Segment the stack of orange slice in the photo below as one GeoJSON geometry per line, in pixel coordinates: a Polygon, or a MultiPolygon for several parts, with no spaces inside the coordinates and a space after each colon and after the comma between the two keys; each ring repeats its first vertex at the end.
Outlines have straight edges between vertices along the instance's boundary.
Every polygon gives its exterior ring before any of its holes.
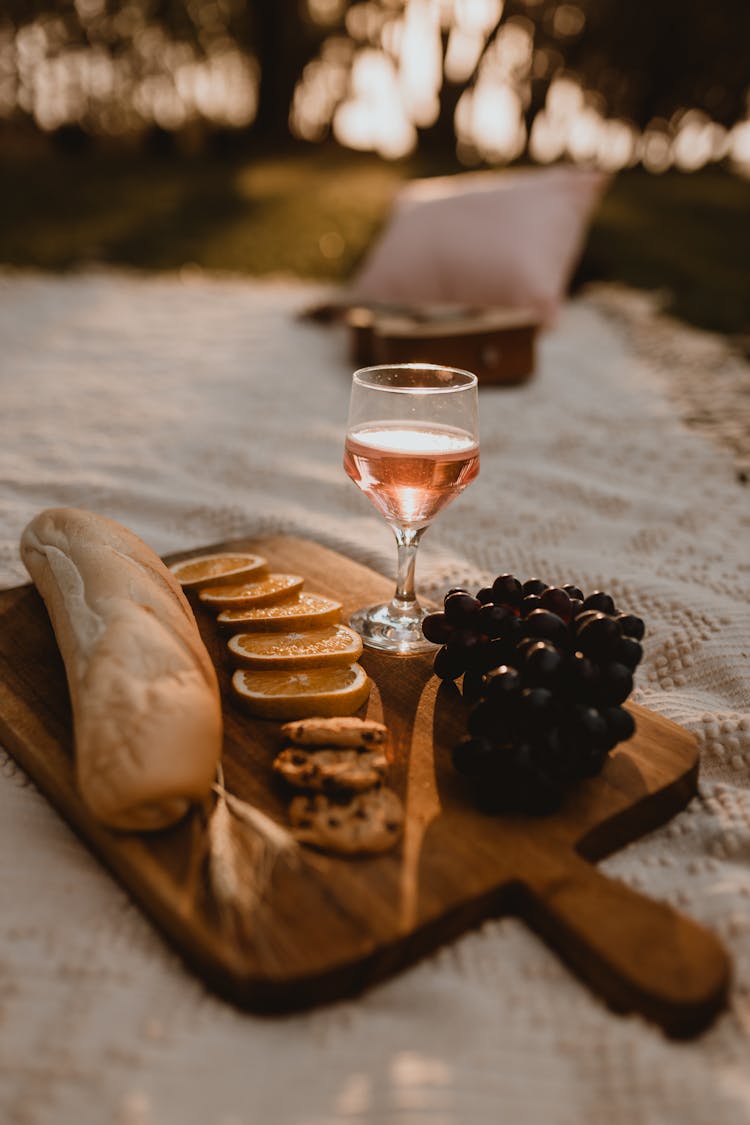
{"type": "Polygon", "coordinates": [[[228,641],[229,656],[238,667],[232,678],[232,692],[251,713],[260,717],[288,720],[317,716],[351,715],[367,700],[371,682],[357,661],[363,649],[360,637],[349,628],[340,624],[341,603],[319,594],[302,592],[303,580],[299,575],[268,573],[266,561],[257,555],[230,553],[208,555],[174,564],[170,570],[187,591],[196,592],[202,605],[218,611],[217,624],[234,632],[228,641]]]}

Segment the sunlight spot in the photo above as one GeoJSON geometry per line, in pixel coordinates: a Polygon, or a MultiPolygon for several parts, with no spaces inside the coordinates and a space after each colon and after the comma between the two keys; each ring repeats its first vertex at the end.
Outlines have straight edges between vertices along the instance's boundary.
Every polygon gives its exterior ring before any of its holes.
{"type": "Polygon", "coordinates": [[[486,61],[489,65],[496,63],[507,76],[525,76],[530,72],[533,53],[534,28],[530,21],[522,17],[514,17],[502,26],[496,38],[494,46],[487,52],[486,61]]]}
{"type": "Polygon", "coordinates": [[[729,135],[729,145],[728,150],[730,158],[737,167],[750,173],[750,119],[746,119],[734,126],[729,135]]]}
{"type": "Polygon", "coordinates": [[[310,17],[315,23],[324,26],[333,24],[340,18],[343,13],[345,5],[345,0],[307,0],[307,6],[310,17]]]}
{"type": "Polygon", "coordinates": [[[390,1069],[391,1076],[395,1086],[403,1088],[428,1087],[447,1087],[452,1083],[454,1071],[452,1067],[443,1060],[426,1056],[413,1051],[401,1051],[393,1058],[390,1069]]]}
{"type": "Polygon", "coordinates": [[[682,171],[694,171],[702,167],[710,161],[721,158],[726,150],[727,138],[726,130],[710,120],[708,116],[696,110],[685,112],[680,121],[673,145],[674,162],[682,171]]]}
{"type": "Polygon", "coordinates": [[[585,14],[581,9],[571,4],[563,3],[556,8],[553,15],[552,23],[555,36],[564,38],[575,37],[581,33],[585,25],[585,14]]]}
{"type": "Polygon", "coordinates": [[[570,117],[584,107],[584,96],[580,86],[570,78],[558,78],[551,83],[548,89],[546,99],[546,108],[552,118],[562,119],[570,117]]]}
{"type": "Polygon", "coordinates": [[[630,123],[617,119],[612,119],[601,122],[598,146],[598,162],[601,168],[607,171],[614,172],[622,169],[632,164],[637,157],[637,146],[638,136],[637,131],[630,123]]]}
{"type": "Polygon", "coordinates": [[[587,107],[578,112],[571,122],[568,130],[567,151],[576,163],[588,163],[593,161],[598,152],[602,122],[600,117],[593,108],[587,107]]]}
{"type": "Polygon", "coordinates": [[[487,34],[496,26],[502,15],[504,5],[503,0],[455,0],[455,20],[457,25],[466,31],[487,34]]]}
{"type": "Polygon", "coordinates": [[[400,96],[394,64],[383,53],[365,48],[356,55],[352,69],[351,82],[353,97],[340,105],[336,111],[333,122],[334,135],[343,144],[356,149],[377,151],[388,158],[396,158],[412,151],[416,144],[416,131],[405,115],[400,96]]]}
{"type": "Polygon", "coordinates": [[[366,1],[355,4],[347,11],[345,22],[346,29],[350,36],[356,40],[364,42],[377,43],[386,14],[378,4],[366,1]]]}
{"type": "Polygon", "coordinates": [[[342,1089],[335,1101],[336,1113],[348,1116],[361,1116],[368,1112],[372,1103],[372,1077],[366,1074],[359,1073],[348,1076],[342,1089]]]}
{"type": "Polygon", "coordinates": [[[660,125],[653,123],[642,136],[640,142],[640,153],[642,162],[645,168],[652,173],[659,174],[665,172],[670,166],[672,162],[672,143],[668,132],[660,125]]]}
{"type": "Polygon", "coordinates": [[[449,37],[445,60],[445,76],[450,82],[459,83],[465,81],[471,77],[478,62],[485,42],[485,36],[479,31],[470,31],[458,26],[452,29],[449,37]]]}
{"type": "Polygon", "coordinates": [[[460,142],[474,146],[485,159],[496,161],[510,161],[523,151],[526,135],[520,99],[516,91],[505,82],[485,80],[473,91],[466,91],[460,99],[456,113],[456,127],[460,142]]]}
{"type": "Polygon", "coordinates": [[[547,112],[541,111],[536,117],[533,123],[529,142],[530,154],[533,159],[541,163],[548,163],[559,159],[565,150],[565,132],[557,126],[547,112]]]}
{"type": "Polygon", "coordinates": [[[434,123],[439,113],[438,93],[442,84],[442,50],[439,23],[430,0],[411,0],[406,12],[400,47],[398,82],[406,114],[415,125],[425,127],[434,123]]]}

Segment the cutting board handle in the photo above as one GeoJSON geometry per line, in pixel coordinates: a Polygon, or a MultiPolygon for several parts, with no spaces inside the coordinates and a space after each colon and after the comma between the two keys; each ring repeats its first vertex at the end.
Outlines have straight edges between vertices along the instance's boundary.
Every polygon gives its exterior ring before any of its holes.
{"type": "Polygon", "coordinates": [[[662,1026],[668,1034],[678,1037],[694,1036],[704,1029],[725,1002],[730,973],[729,960],[717,937],[665,904],[654,901],[605,875],[575,853],[560,853],[557,863],[546,860],[546,872],[525,883],[520,912],[529,925],[617,1011],[636,1011],[662,1026]]]}

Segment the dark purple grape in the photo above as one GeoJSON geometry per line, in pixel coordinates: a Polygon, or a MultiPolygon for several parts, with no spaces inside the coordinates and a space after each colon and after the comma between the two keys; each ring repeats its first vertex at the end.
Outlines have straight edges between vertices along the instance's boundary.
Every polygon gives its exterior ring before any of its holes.
{"type": "Polygon", "coordinates": [[[507,607],[489,603],[482,606],[476,618],[476,626],[479,631],[491,638],[499,637],[505,634],[509,627],[509,622],[516,621],[515,615],[507,607]]]}
{"type": "Polygon", "coordinates": [[[526,649],[523,665],[523,674],[524,682],[530,686],[552,686],[559,677],[563,664],[563,654],[551,643],[544,641],[536,641],[526,649]]]}
{"type": "Polygon", "coordinates": [[[540,730],[549,726],[554,713],[553,706],[554,701],[553,694],[550,690],[542,687],[531,687],[522,689],[518,705],[517,719],[526,730],[540,730]]]}
{"type": "Polygon", "coordinates": [[[567,782],[573,779],[579,771],[580,765],[575,754],[571,754],[560,735],[560,729],[556,726],[549,726],[545,729],[534,732],[531,736],[535,760],[552,777],[563,783],[567,782]]]}
{"type": "Polygon", "coordinates": [[[484,697],[489,701],[500,703],[504,706],[510,702],[514,702],[520,694],[522,683],[522,677],[515,668],[503,665],[487,673],[484,680],[484,697]]]}
{"type": "Polygon", "coordinates": [[[537,637],[541,639],[550,640],[556,642],[565,643],[568,638],[568,632],[564,621],[555,614],[545,609],[535,609],[522,621],[522,631],[524,635],[537,637]]]}
{"type": "Polygon", "coordinates": [[[566,717],[563,732],[569,745],[575,745],[581,751],[602,747],[606,745],[607,735],[607,723],[598,709],[582,704],[575,704],[566,717]]]}
{"type": "Polygon", "coordinates": [[[498,604],[514,607],[518,607],[520,603],[522,595],[521,583],[512,574],[505,574],[497,577],[493,584],[493,601],[498,604]]]}
{"type": "Polygon", "coordinates": [[[526,617],[535,610],[543,608],[540,596],[537,594],[530,594],[523,597],[520,607],[520,610],[522,618],[526,617]]]}
{"type": "Polygon", "coordinates": [[[637,641],[641,641],[645,633],[645,626],[642,619],[632,614],[623,613],[617,615],[616,619],[624,636],[631,638],[637,641]]]}
{"type": "Polygon", "coordinates": [[[559,756],[563,751],[558,728],[556,725],[549,725],[543,730],[536,733],[532,742],[536,760],[540,762],[544,762],[546,758],[553,758],[559,756]]]}
{"type": "Polygon", "coordinates": [[[633,675],[629,668],[622,664],[614,662],[605,666],[602,670],[602,677],[599,689],[599,695],[602,702],[609,705],[618,705],[626,700],[633,688],[633,675]]]}
{"type": "Polygon", "coordinates": [[[522,634],[522,623],[520,618],[516,616],[511,611],[511,615],[505,626],[503,638],[514,645],[520,641],[522,634]]]}
{"type": "Polygon", "coordinates": [[[481,603],[469,593],[457,591],[446,597],[444,604],[446,618],[449,624],[462,628],[467,626],[472,627],[481,608],[481,603]]]}
{"type": "Polygon", "coordinates": [[[454,680],[462,674],[465,669],[463,654],[459,652],[453,651],[446,646],[443,646],[436,655],[434,660],[433,669],[436,675],[443,680],[454,680]]]}
{"type": "Polygon", "coordinates": [[[633,688],[633,673],[642,658],[643,621],[633,614],[617,613],[612,596],[598,590],[586,597],[576,585],[549,586],[536,577],[522,584],[508,573],[478,591],[476,599],[461,587],[446,595],[446,612],[425,617],[425,636],[444,645],[434,661],[437,674],[452,680],[463,672],[463,695],[473,705],[468,719],[469,736],[452,751],[455,768],[471,777],[478,801],[490,811],[531,815],[558,809],[567,785],[600,772],[610,750],[633,734],[636,726],[630,713],[620,706],[633,688]]]}
{"type": "Polygon", "coordinates": [[[457,629],[454,630],[448,643],[448,648],[457,658],[461,657],[465,662],[468,661],[471,655],[481,643],[479,634],[470,629],[457,629]]]}
{"type": "Polygon", "coordinates": [[[523,583],[522,588],[522,592],[524,597],[531,595],[541,595],[547,588],[547,584],[538,578],[530,578],[523,583]]]}
{"type": "Polygon", "coordinates": [[[450,597],[455,594],[461,593],[470,595],[470,591],[466,588],[462,587],[451,587],[447,592],[444,598],[444,602],[450,597]]]}
{"type": "Polygon", "coordinates": [[[459,773],[470,776],[483,772],[494,757],[494,751],[492,741],[484,737],[478,736],[465,738],[455,746],[452,752],[453,765],[459,773]]]}
{"type": "Polygon", "coordinates": [[[477,668],[468,670],[463,674],[462,687],[462,696],[467,702],[474,703],[480,699],[483,688],[483,672],[477,668]]]}
{"type": "Polygon", "coordinates": [[[630,712],[618,706],[603,708],[602,712],[613,746],[632,737],[636,728],[635,722],[630,712]]]}
{"type": "Polygon", "coordinates": [[[615,660],[633,671],[642,660],[643,650],[639,642],[627,636],[620,637],[620,639],[613,653],[615,660]]]}
{"type": "Polygon", "coordinates": [[[549,587],[540,595],[541,603],[541,607],[550,611],[566,622],[570,622],[572,615],[571,599],[565,590],[555,587],[549,587]]]}
{"type": "Polygon", "coordinates": [[[614,601],[610,595],[602,591],[596,591],[584,598],[584,607],[587,609],[593,609],[605,614],[611,615],[615,613],[615,605],[614,601]]]}
{"type": "Polygon", "coordinates": [[[600,771],[609,748],[609,739],[607,725],[600,712],[596,709],[579,705],[575,714],[570,715],[559,733],[564,752],[563,759],[568,781],[574,781],[591,776],[600,771]]]}
{"type": "Polygon", "coordinates": [[[470,713],[467,724],[469,732],[473,735],[487,736],[496,739],[502,736],[505,732],[504,728],[505,720],[493,702],[485,700],[478,703],[470,713]]]}
{"type": "Polygon", "coordinates": [[[503,639],[495,639],[482,644],[472,658],[473,665],[485,673],[511,663],[515,656],[515,645],[503,639]]]}
{"type": "Polygon", "coordinates": [[[449,639],[453,631],[453,629],[447,621],[445,614],[438,612],[426,615],[422,621],[422,630],[423,634],[428,641],[437,644],[445,644],[449,639]]]}
{"type": "Polygon", "coordinates": [[[583,621],[581,625],[576,624],[576,645],[584,654],[599,662],[611,658],[621,638],[619,627],[613,619],[600,612],[594,617],[583,621]]]}
{"type": "Polygon", "coordinates": [[[502,796],[502,807],[505,811],[531,815],[540,815],[549,814],[559,808],[563,795],[563,788],[560,782],[550,771],[538,762],[534,749],[530,743],[522,742],[515,747],[503,773],[504,789],[502,796]]]}
{"type": "Polygon", "coordinates": [[[553,771],[556,775],[560,775],[566,755],[557,726],[549,723],[542,728],[532,733],[530,738],[534,760],[542,767],[553,771]]]}
{"type": "Polygon", "coordinates": [[[598,697],[598,692],[601,676],[598,666],[581,652],[574,652],[566,663],[563,672],[564,681],[570,698],[575,702],[594,702],[598,697]]]}
{"type": "Polygon", "coordinates": [[[506,647],[504,642],[489,642],[476,636],[475,643],[467,648],[465,660],[467,671],[477,671],[482,673],[504,662],[504,657],[506,653],[506,647]],[[493,650],[492,645],[498,645],[493,650]]]}
{"type": "Polygon", "coordinates": [[[520,667],[525,659],[528,652],[535,644],[540,643],[540,639],[536,637],[531,636],[529,637],[521,637],[517,642],[515,646],[515,658],[505,662],[520,667]]]}
{"type": "Polygon", "coordinates": [[[589,610],[583,610],[576,615],[574,624],[574,628],[576,635],[587,622],[604,615],[599,611],[591,609],[589,610]]]}
{"type": "Polygon", "coordinates": [[[593,777],[599,774],[607,758],[609,747],[605,744],[592,746],[582,756],[579,767],[579,776],[584,778],[587,777],[593,777]]]}

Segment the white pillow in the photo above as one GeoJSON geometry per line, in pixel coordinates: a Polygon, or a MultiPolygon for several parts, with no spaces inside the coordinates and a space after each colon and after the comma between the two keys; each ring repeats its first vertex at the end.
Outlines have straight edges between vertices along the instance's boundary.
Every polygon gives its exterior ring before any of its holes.
{"type": "Polygon", "coordinates": [[[552,322],[582,251],[591,215],[609,178],[605,173],[563,165],[549,167],[464,174],[414,181],[399,192],[388,224],[351,285],[348,297],[360,302],[381,301],[410,304],[429,303],[455,303],[484,306],[521,307],[535,311],[544,324],[552,322]]]}

